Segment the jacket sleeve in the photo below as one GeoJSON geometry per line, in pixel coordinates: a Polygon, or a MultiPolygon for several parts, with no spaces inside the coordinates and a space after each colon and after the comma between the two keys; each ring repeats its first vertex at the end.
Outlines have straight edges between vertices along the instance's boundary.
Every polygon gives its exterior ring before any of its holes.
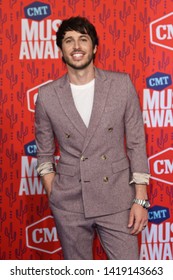
{"type": "Polygon", "coordinates": [[[42,100],[42,91],[40,88],[39,91],[36,103],[35,112],[35,136],[36,140],[37,152],[38,166],[43,163],[48,162],[54,163],[54,159],[55,145],[53,129],[52,128],[51,123],[45,109],[44,104],[42,100]]]}
{"type": "Polygon", "coordinates": [[[131,172],[147,173],[149,172],[148,167],[148,162],[146,152],[146,142],[144,128],[143,120],[141,111],[138,97],[134,87],[128,75],[126,76],[127,88],[127,100],[125,114],[125,128],[126,144],[127,154],[129,158],[130,162],[131,172]]]}

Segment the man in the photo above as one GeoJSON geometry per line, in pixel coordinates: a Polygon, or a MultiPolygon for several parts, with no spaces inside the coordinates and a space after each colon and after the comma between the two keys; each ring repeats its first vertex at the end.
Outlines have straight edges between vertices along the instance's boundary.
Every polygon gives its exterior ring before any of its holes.
{"type": "Polygon", "coordinates": [[[127,74],[104,71],[94,67],[94,59],[98,45],[98,38],[95,28],[87,19],[79,17],[73,17],[63,21],[57,33],[57,45],[62,51],[62,56],[67,68],[67,74],[59,79],[44,86],[40,89],[36,105],[36,135],[38,166],[38,171],[48,195],[51,207],[55,220],[65,259],[92,259],[92,242],[95,229],[109,259],[138,259],[137,234],[142,231],[147,224],[147,209],[148,205],[146,185],[149,177],[145,145],[145,138],[141,114],[137,95],[127,74]],[[60,153],[60,159],[55,171],[54,160],[55,138],[58,142],[60,153]]]}

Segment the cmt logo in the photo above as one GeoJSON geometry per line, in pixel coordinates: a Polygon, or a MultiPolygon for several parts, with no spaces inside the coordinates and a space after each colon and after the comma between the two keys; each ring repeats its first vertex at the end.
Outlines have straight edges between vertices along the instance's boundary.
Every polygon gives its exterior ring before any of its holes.
{"type": "Polygon", "coordinates": [[[50,6],[51,5],[40,2],[33,2],[33,3],[29,5],[24,8],[25,17],[33,20],[40,21],[47,17],[51,15],[51,11],[50,6]]]}
{"type": "Polygon", "coordinates": [[[170,13],[150,23],[150,40],[152,44],[157,45],[170,50],[173,50],[173,12],[170,13]]]}
{"type": "Polygon", "coordinates": [[[151,208],[148,211],[148,218],[150,222],[155,224],[159,224],[165,221],[170,218],[170,213],[168,208],[160,206],[155,206],[151,208]]]}
{"type": "Polygon", "coordinates": [[[163,182],[168,184],[173,185],[173,148],[169,148],[152,156],[148,158],[149,162],[151,178],[155,180],[163,182]]]}
{"type": "Polygon", "coordinates": [[[28,110],[32,112],[35,112],[35,105],[38,93],[38,91],[39,87],[40,87],[52,81],[53,80],[48,80],[48,81],[33,88],[27,91],[27,100],[28,110]]]}
{"type": "Polygon", "coordinates": [[[32,141],[24,145],[25,154],[28,156],[36,157],[36,149],[37,151],[35,140],[32,141]]]}
{"type": "Polygon", "coordinates": [[[156,73],[151,76],[147,78],[146,77],[147,87],[152,89],[155,90],[159,91],[162,90],[167,87],[171,85],[172,83],[171,75],[163,73],[156,72],[156,73]]]}
{"type": "Polygon", "coordinates": [[[47,253],[52,254],[62,249],[61,248],[60,242],[58,238],[56,229],[53,218],[52,216],[48,216],[32,224],[26,228],[26,241],[27,247],[40,251],[46,252],[47,253]]]}

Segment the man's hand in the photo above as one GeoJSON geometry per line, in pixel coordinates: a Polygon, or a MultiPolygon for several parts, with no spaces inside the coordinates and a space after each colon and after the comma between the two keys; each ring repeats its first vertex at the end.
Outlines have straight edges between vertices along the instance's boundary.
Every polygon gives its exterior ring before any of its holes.
{"type": "Polygon", "coordinates": [[[136,235],[139,233],[147,226],[148,222],[148,213],[147,209],[144,208],[140,205],[134,203],[131,208],[130,213],[129,219],[128,228],[132,228],[132,230],[130,232],[131,234],[136,235]]]}

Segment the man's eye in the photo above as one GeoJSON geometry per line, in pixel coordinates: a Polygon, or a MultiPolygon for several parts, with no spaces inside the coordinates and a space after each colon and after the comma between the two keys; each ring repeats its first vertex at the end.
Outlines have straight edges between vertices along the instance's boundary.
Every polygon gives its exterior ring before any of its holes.
{"type": "Polygon", "coordinates": [[[71,43],[71,40],[69,39],[64,42],[68,43],[71,43]]]}
{"type": "Polygon", "coordinates": [[[81,38],[82,41],[86,42],[88,40],[85,38],[81,38]]]}

